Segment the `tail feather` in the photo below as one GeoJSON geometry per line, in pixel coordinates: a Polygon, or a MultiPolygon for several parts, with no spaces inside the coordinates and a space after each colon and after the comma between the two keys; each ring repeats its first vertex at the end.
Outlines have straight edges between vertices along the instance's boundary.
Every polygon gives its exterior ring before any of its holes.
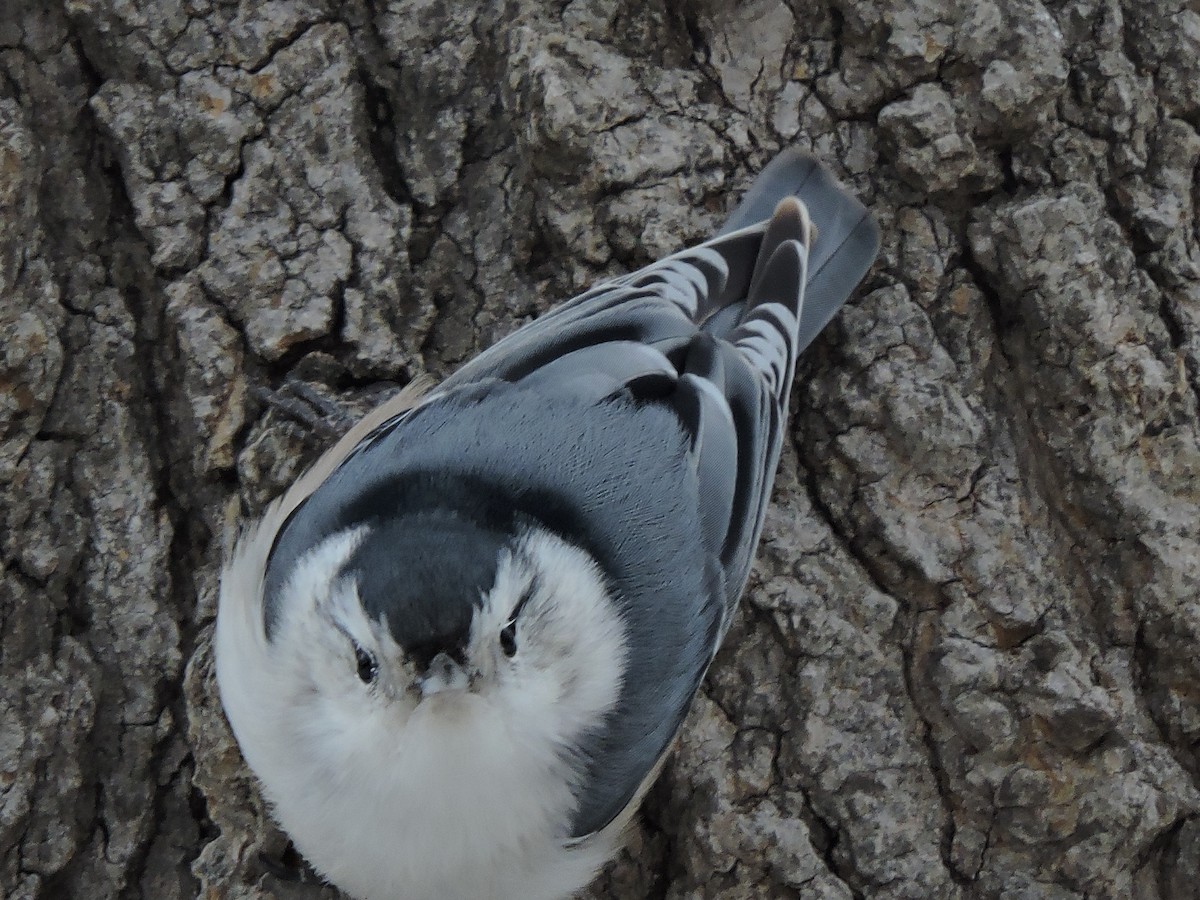
{"type": "MultiPolygon", "coordinates": [[[[719,234],[727,234],[770,219],[780,201],[791,196],[799,198],[806,207],[815,231],[809,255],[807,277],[796,352],[801,353],[833,317],[868,271],[879,250],[880,234],[878,227],[865,207],[839,184],[815,158],[796,149],[789,149],[780,153],[761,173],[739,205],[721,227],[719,234]]],[[[722,321],[706,322],[705,330],[719,332],[731,317],[727,314],[722,321]]]]}
{"type": "Polygon", "coordinates": [[[812,229],[804,206],[791,197],[779,203],[766,229],[742,316],[729,338],[742,352],[766,381],[771,394],[784,403],[791,384],[798,352],[795,339],[807,302],[805,284],[812,229]]]}

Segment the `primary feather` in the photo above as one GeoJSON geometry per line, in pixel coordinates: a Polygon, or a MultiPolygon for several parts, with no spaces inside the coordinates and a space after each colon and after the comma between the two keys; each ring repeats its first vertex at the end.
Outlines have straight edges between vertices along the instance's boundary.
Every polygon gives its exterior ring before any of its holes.
{"type": "MultiPolygon", "coordinates": [[[[749,573],[781,447],[796,357],[848,297],[878,252],[878,230],[865,210],[808,156],[786,151],[769,166],[715,239],[588,291],[501,341],[462,368],[412,408],[375,418],[321,467],[325,477],[274,515],[269,556],[260,562],[261,627],[269,643],[293,572],[311,548],[398,508],[431,522],[445,514],[456,520],[454,546],[422,542],[422,564],[392,575],[376,544],[369,547],[372,585],[407,576],[403,601],[436,622],[429,605],[458,582],[432,583],[462,553],[495,563],[497,545],[521,523],[533,523],[585,551],[598,566],[623,625],[629,648],[612,708],[570,748],[575,768],[575,809],[561,836],[579,841],[622,822],[656,771],[725,632],[749,573]]],[[[475,566],[454,575],[465,584],[495,577],[475,566]]]]}

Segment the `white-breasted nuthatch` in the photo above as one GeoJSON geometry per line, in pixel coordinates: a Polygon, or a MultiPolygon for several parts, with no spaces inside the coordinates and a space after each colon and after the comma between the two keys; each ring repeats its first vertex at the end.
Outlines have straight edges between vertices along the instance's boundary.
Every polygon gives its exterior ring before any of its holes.
{"type": "Polygon", "coordinates": [[[658,772],[723,636],[749,574],[780,452],[795,361],[863,277],[878,251],[879,230],[867,212],[810,157],[787,150],[768,166],[716,238],[595,288],[502,339],[432,391],[409,388],[359,422],[241,538],[223,573],[215,640],[217,673],[224,709],[277,820],[317,871],[350,894],[369,900],[531,900],[564,897],[582,888],[617,848],[621,832],[658,772]]]}

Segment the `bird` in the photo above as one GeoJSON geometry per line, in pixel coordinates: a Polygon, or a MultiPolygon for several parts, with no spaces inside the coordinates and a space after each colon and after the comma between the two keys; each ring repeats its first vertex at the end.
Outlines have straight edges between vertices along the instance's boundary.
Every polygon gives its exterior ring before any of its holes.
{"type": "Polygon", "coordinates": [[[772,159],[713,238],[626,275],[598,284],[506,336],[435,386],[419,379],[361,419],[238,538],[221,574],[214,642],[217,682],[226,717],[275,819],[319,876],[360,900],[552,900],[576,895],[620,848],[623,834],[658,774],[728,628],[750,573],[780,455],[796,360],[864,279],[879,250],[880,232],[872,215],[816,158],[792,147],[772,159]]]}

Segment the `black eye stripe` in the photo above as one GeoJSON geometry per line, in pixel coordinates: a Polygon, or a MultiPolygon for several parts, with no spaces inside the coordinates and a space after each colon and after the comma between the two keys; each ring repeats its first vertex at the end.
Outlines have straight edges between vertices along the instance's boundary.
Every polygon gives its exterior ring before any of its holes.
{"type": "Polygon", "coordinates": [[[511,613],[506,623],[506,627],[515,623],[525,606],[536,592],[539,586],[539,578],[535,575],[531,579],[511,613]]]}
{"type": "Polygon", "coordinates": [[[537,587],[537,582],[535,577],[530,582],[515,606],[500,633],[500,643],[505,656],[512,657],[517,653],[516,632],[517,621],[525,606],[531,598],[537,587]]]}
{"type": "Polygon", "coordinates": [[[508,619],[507,625],[514,624],[533,593],[532,588],[526,590],[514,608],[508,619]]]}

